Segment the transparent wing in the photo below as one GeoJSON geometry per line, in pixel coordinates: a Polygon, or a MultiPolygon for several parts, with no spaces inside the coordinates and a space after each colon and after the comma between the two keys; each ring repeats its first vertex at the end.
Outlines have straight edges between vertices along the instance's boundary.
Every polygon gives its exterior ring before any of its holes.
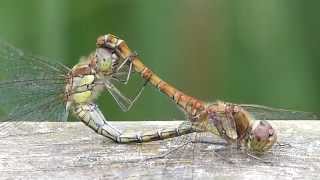
{"type": "Polygon", "coordinates": [[[0,41],[0,53],[1,71],[2,79],[15,79],[13,80],[22,79],[31,79],[31,80],[35,78],[40,79],[40,78],[44,79],[48,79],[60,77],[65,75],[70,69],[58,62],[46,59],[46,58],[25,53],[22,51],[5,42],[0,41]]]}
{"type": "Polygon", "coordinates": [[[106,87],[109,92],[113,97],[117,103],[123,111],[128,111],[132,105],[133,103],[130,99],[125,96],[118,90],[114,84],[108,81],[105,82],[106,86],[106,87]]]}
{"type": "MultiPolygon", "coordinates": [[[[57,62],[45,59],[45,58],[25,53],[5,42],[0,41],[0,104],[2,109],[8,113],[0,120],[0,122],[7,121],[65,121],[68,114],[65,109],[64,101],[63,100],[66,81],[66,76],[70,69],[63,65],[57,62]]],[[[3,122],[0,127],[5,126],[3,122]]]]}
{"type": "Polygon", "coordinates": [[[278,109],[265,106],[248,104],[239,104],[241,105],[238,105],[242,107],[253,115],[255,119],[260,120],[319,120],[320,118],[320,114],[318,113],[308,112],[298,111],[294,111],[283,109],[278,109]]]}

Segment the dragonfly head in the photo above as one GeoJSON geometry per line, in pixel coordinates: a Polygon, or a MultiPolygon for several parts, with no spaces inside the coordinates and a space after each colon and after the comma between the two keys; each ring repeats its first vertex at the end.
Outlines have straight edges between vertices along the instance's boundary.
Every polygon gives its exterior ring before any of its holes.
{"type": "Polygon", "coordinates": [[[105,74],[112,74],[116,68],[119,63],[120,62],[118,62],[120,58],[110,49],[104,48],[97,48],[96,51],[95,55],[96,59],[96,67],[97,71],[102,73],[105,74]]]}
{"type": "Polygon", "coordinates": [[[252,127],[251,131],[248,136],[247,143],[246,143],[248,150],[249,150],[255,153],[263,153],[270,149],[276,141],[277,139],[277,135],[275,131],[269,122],[263,120],[261,121],[255,121],[252,127]]]}
{"type": "Polygon", "coordinates": [[[112,51],[108,49],[102,48],[97,48],[96,51],[96,55],[95,53],[96,59],[96,64],[97,70],[98,72],[107,73],[107,74],[112,73],[112,65],[113,61],[116,61],[116,57],[113,57],[112,55],[112,51]]]}
{"type": "Polygon", "coordinates": [[[118,80],[122,82],[128,80],[128,76],[134,71],[132,67],[132,62],[127,58],[120,58],[113,49],[107,48],[98,48],[97,47],[95,56],[96,58],[96,69],[98,73],[102,73],[104,75],[112,75],[113,78],[118,80]],[[123,75],[124,77],[126,79],[123,79],[123,75]]]}

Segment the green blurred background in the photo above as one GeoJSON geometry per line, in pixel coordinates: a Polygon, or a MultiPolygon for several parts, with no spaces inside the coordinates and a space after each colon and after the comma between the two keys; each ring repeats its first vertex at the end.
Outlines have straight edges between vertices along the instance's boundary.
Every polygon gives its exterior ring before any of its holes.
{"type": "MultiPolygon", "coordinates": [[[[150,0],[99,0],[95,1],[63,0],[0,0],[0,38],[26,51],[45,56],[54,59],[59,59],[70,67],[79,61],[78,59],[94,50],[96,38],[101,34],[112,33],[126,40],[130,48],[136,50],[144,62],[164,79],[189,94],[208,101],[222,100],[239,103],[248,103],[308,111],[320,111],[320,98],[319,94],[320,86],[320,40],[319,36],[320,28],[319,13],[320,1],[278,0],[259,1],[259,0],[234,1],[216,0],[164,0],[160,1],[150,0]]],[[[98,101],[104,112],[111,120],[161,120],[184,119],[183,115],[170,100],[153,88],[149,86],[130,112],[123,113],[107,92],[98,101]]],[[[135,91],[136,85],[129,85],[125,93],[133,95],[135,91]]]]}

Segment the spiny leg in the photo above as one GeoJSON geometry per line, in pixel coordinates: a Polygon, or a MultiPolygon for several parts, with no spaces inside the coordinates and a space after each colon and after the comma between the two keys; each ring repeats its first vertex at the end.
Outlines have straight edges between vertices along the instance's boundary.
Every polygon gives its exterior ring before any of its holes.
{"type": "MultiPolygon", "coordinates": [[[[188,140],[178,146],[171,149],[170,149],[164,153],[163,153],[159,155],[148,157],[141,160],[139,161],[146,161],[158,159],[162,159],[165,158],[171,154],[181,149],[182,148],[186,147],[186,145],[191,144],[195,145],[195,144],[200,143],[202,143],[196,140],[192,140],[188,139],[188,140]]],[[[219,158],[226,162],[231,164],[235,164],[236,163],[231,160],[218,153],[218,151],[216,150],[211,151],[219,158]]],[[[195,156],[195,146],[193,146],[193,159],[197,158],[195,156]]]]}
{"type": "Polygon", "coordinates": [[[230,148],[230,144],[227,142],[222,142],[212,141],[212,140],[210,141],[204,140],[199,137],[201,137],[200,133],[196,133],[200,135],[199,136],[195,136],[199,138],[195,138],[192,142],[191,140],[191,143],[196,144],[207,144],[217,146],[223,146],[223,148],[221,149],[213,149],[212,152],[215,156],[221,159],[226,162],[231,164],[235,164],[235,162],[224,156],[219,153],[221,151],[223,151],[227,149],[228,148],[230,148]]]}
{"type": "MultiPolygon", "coordinates": [[[[112,95],[123,111],[128,111],[133,105],[135,101],[139,98],[147,83],[147,82],[143,83],[143,84],[133,99],[129,98],[123,95],[113,84],[110,80],[115,80],[123,84],[127,84],[131,76],[132,72],[134,72],[132,61],[136,56],[137,58],[137,53],[131,53],[127,56],[123,56],[119,51],[119,47],[118,46],[124,41],[117,38],[115,38],[114,41],[107,44],[106,43],[107,47],[103,47],[112,51],[112,55],[117,61],[112,62],[113,67],[114,69],[112,74],[110,74],[110,78],[105,80],[105,86],[107,89],[112,95]],[[121,78],[124,75],[126,75],[125,79],[121,78]]],[[[107,42],[107,36],[103,36],[103,41],[107,42]]],[[[111,36],[113,35],[108,35],[111,36]]]]}
{"type": "MultiPolygon", "coordinates": [[[[110,80],[106,79],[104,82],[106,88],[111,94],[123,111],[125,112],[129,111],[137,99],[139,98],[143,91],[147,83],[147,80],[143,83],[137,94],[134,96],[133,100],[123,95],[110,80]]],[[[127,56],[120,66],[118,66],[115,72],[111,77],[113,79],[124,84],[127,84],[133,71],[132,58],[136,57],[137,55],[137,53],[135,53],[131,55],[127,56]],[[120,72],[120,71],[129,61],[129,70],[125,70],[124,72],[120,72]],[[119,74],[126,75],[126,79],[124,81],[115,75],[121,75],[119,74]]]]}
{"type": "Polygon", "coordinates": [[[205,140],[198,138],[200,139],[196,139],[191,143],[201,143],[214,145],[219,146],[223,146],[223,148],[221,149],[212,150],[214,151],[212,152],[220,158],[224,160],[229,163],[234,164],[235,164],[235,162],[220,154],[219,152],[224,151],[231,148],[234,149],[235,147],[237,151],[243,153],[247,156],[253,159],[266,164],[272,164],[272,162],[264,160],[261,158],[247,151],[242,151],[241,152],[240,147],[232,146],[233,145],[227,142],[223,142],[209,141],[205,140]]]}
{"type": "Polygon", "coordinates": [[[122,110],[125,112],[129,111],[135,102],[140,96],[145,87],[145,85],[143,86],[142,87],[132,101],[131,99],[130,99],[121,93],[113,83],[107,80],[104,83],[106,88],[113,97],[122,110]]]}
{"type": "Polygon", "coordinates": [[[132,73],[134,72],[133,69],[132,59],[138,56],[137,52],[135,52],[131,54],[127,57],[125,59],[122,63],[123,64],[120,64],[116,70],[115,74],[121,73],[121,69],[123,68],[125,64],[129,63],[129,68],[126,72],[125,70],[126,77],[123,81],[123,79],[118,79],[120,83],[126,84],[128,83],[132,73]]]}
{"type": "Polygon", "coordinates": [[[278,142],[275,144],[281,148],[291,148],[294,146],[290,144],[291,143],[283,142],[278,142]]]}
{"type": "Polygon", "coordinates": [[[265,164],[273,165],[273,162],[264,160],[261,158],[255,155],[251,154],[248,152],[246,152],[246,155],[251,158],[258,161],[259,162],[261,162],[265,164]]]}
{"type": "Polygon", "coordinates": [[[166,157],[172,153],[182,148],[192,142],[189,141],[187,142],[186,142],[174,148],[169,150],[166,152],[159,155],[148,157],[141,160],[143,161],[147,161],[157,159],[162,159],[166,157]]]}

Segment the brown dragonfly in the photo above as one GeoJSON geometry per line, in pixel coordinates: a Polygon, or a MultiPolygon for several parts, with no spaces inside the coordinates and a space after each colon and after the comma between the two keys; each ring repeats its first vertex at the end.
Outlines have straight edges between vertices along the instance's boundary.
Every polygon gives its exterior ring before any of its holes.
{"type": "Polygon", "coordinates": [[[291,111],[283,109],[278,109],[257,105],[228,103],[220,101],[212,103],[207,103],[194,97],[187,95],[173,86],[163,80],[147,67],[142,62],[134,52],[130,50],[125,41],[111,34],[98,37],[96,46],[100,48],[112,49],[120,58],[130,60],[136,72],[140,73],[143,78],[174,101],[178,106],[184,110],[190,123],[185,123],[179,127],[171,130],[159,131],[155,133],[145,134],[137,136],[125,137],[121,142],[144,142],[174,137],[193,132],[210,132],[221,137],[230,143],[239,145],[252,152],[259,153],[263,153],[270,149],[277,140],[277,134],[275,130],[267,120],[276,119],[319,119],[319,115],[314,113],[291,111]]]}

